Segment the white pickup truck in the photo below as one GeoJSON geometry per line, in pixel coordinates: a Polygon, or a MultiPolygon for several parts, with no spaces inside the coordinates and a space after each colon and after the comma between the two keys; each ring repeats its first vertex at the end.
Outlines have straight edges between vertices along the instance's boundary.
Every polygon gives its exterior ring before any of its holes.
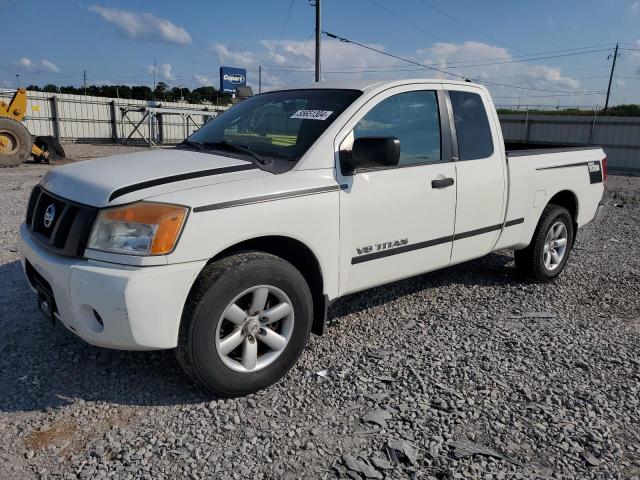
{"type": "Polygon", "coordinates": [[[280,379],[300,356],[311,333],[323,333],[328,305],[343,295],[474,259],[500,249],[514,249],[516,270],[533,280],[547,281],[557,277],[565,266],[578,228],[594,219],[602,197],[606,175],[606,157],[600,147],[507,151],[496,111],[486,88],[471,83],[421,80],[320,83],[304,88],[273,91],[250,98],[212,120],[176,148],[126,154],[52,168],[33,191],[20,233],[24,269],[43,311],[89,343],[116,349],[175,349],[183,369],[203,387],[220,395],[240,395],[263,388],[280,379]]]}

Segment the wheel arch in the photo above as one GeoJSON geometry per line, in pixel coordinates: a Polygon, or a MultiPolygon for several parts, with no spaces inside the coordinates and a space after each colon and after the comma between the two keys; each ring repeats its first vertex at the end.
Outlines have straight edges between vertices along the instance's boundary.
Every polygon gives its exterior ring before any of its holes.
{"type": "Polygon", "coordinates": [[[575,244],[575,240],[577,235],[578,225],[578,219],[579,205],[577,196],[572,190],[565,189],[554,194],[547,203],[547,205],[551,204],[561,206],[567,209],[571,215],[573,226],[573,236],[572,245],[575,244]]]}
{"type": "Polygon", "coordinates": [[[325,329],[328,305],[328,297],[324,292],[324,278],[321,266],[317,256],[309,246],[297,239],[288,236],[276,235],[267,235],[244,240],[227,247],[211,258],[206,264],[209,264],[240,252],[255,251],[271,254],[289,262],[302,274],[309,286],[312,295],[314,312],[312,332],[317,335],[322,335],[325,329]]]}

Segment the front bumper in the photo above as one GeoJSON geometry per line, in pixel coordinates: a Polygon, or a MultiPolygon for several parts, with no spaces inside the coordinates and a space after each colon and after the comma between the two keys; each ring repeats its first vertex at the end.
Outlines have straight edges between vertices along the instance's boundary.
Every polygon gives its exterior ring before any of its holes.
{"type": "Polygon", "coordinates": [[[70,330],[91,344],[109,348],[129,350],[145,350],[174,348],[177,344],[179,326],[183,308],[190,289],[206,261],[200,261],[169,265],[146,267],[134,267],[86,259],[65,257],[50,253],[33,241],[25,224],[20,227],[20,250],[23,268],[32,267],[30,283],[34,290],[33,271],[48,283],[56,305],[54,316],[70,330]]]}

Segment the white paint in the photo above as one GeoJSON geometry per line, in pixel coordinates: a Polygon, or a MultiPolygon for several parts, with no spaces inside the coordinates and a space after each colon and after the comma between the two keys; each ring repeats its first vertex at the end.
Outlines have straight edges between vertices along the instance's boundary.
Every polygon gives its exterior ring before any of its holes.
{"type": "Polygon", "coordinates": [[[547,203],[545,202],[546,196],[546,191],[542,190],[540,190],[535,192],[533,205],[535,208],[539,208],[545,205],[547,203]]]}
{"type": "MultiPolygon", "coordinates": [[[[87,251],[83,260],[54,256],[35,244],[24,226],[21,230],[21,254],[51,283],[63,322],[92,344],[117,348],[146,349],[175,347],[183,304],[196,276],[207,261],[225,249],[243,241],[268,236],[284,236],[303,242],[315,256],[321,268],[325,295],[331,298],[482,256],[492,250],[527,247],[546,201],[537,192],[546,192],[547,200],[561,190],[573,191],[579,203],[577,221],[580,226],[592,220],[603,193],[603,184],[590,184],[587,165],[539,170],[545,167],[600,160],[605,156],[601,149],[588,149],[509,158],[507,169],[497,115],[485,88],[467,83],[418,80],[388,82],[345,82],[341,88],[361,88],[364,93],[331,124],[291,172],[278,175],[252,170],[198,178],[137,190],[109,203],[109,195],[117,188],[166,176],[246,163],[240,160],[182,150],[151,151],[68,165],[54,170],[42,180],[45,188],[62,197],[100,207],[142,200],[181,204],[190,208],[283,193],[334,186],[333,191],[191,213],[174,252],[161,257],[142,257],[87,251]],[[382,99],[400,92],[439,89],[474,90],[483,96],[496,146],[493,156],[480,160],[436,163],[342,175],[339,163],[339,149],[350,144],[354,124],[382,99]],[[370,253],[396,247],[402,248],[444,237],[435,245],[352,265],[352,259],[371,247],[370,253]],[[524,217],[524,223],[453,242],[452,235],[524,217]],[[95,308],[105,321],[104,331],[98,332],[85,317],[95,308]],[[454,187],[431,189],[431,180],[445,177],[455,178],[454,187]]],[[[310,88],[328,88],[317,84],[310,88]]]]}

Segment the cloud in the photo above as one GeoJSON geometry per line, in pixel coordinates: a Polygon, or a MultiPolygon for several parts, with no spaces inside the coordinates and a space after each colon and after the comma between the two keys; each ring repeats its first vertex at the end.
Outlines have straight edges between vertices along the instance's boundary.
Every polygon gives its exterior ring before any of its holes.
{"type": "Polygon", "coordinates": [[[209,49],[214,52],[218,58],[219,62],[223,65],[231,64],[242,65],[246,67],[254,66],[256,62],[256,58],[253,52],[245,51],[233,51],[228,47],[221,43],[215,43],[209,49]]]}
{"type": "MultiPolygon", "coordinates": [[[[257,83],[257,73],[259,65],[270,65],[262,70],[263,90],[276,88],[288,85],[313,82],[314,46],[312,42],[292,41],[261,40],[259,49],[255,51],[243,50],[235,50],[227,45],[220,43],[212,45],[211,50],[217,57],[221,65],[231,66],[248,69],[248,82],[255,87],[257,83]]],[[[322,45],[322,60],[324,65],[331,65],[326,71],[349,70],[349,78],[363,78],[355,71],[359,68],[365,68],[370,65],[380,65],[381,61],[388,64],[379,54],[348,44],[332,40],[325,40],[322,45]]],[[[370,45],[376,48],[383,49],[381,45],[370,45]]]]}
{"type": "Polygon", "coordinates": [[[30,73],[36,74],[41,73],[59,73],[60,69],[53,63],[48,60],[44,59],[38,63],[34,62],[28,57],[23,57],[17,64],[18,68],[25,72],[30,73]]]}
{"type": "MultiPolygon", "coordinates": [[[[546,95],[549,90],[559,90],[571,92],[585,90],[578,80],[567,75],[559,68],[536,64],[520,63],[507,63],[515,60],[508,49],[480,42],[468,41],[460,43],[439,42],[408,52],[393,52],[411,60],[473,79],[487,84],[495,96],[520,98],[525,99],[530,96],[546,95]],[[516,89],[488,84],[492,82],[516,85],[536,90],[516,89]],[[463,68],[463,65],[494,63],[503,62],[499,64],[463,68]]],[[[249,50],[236,50],[226,44],[218,43],[211,47],[221,64],[248,69],[248,83],[256,88],[258,65],[268,65],[262,69],[262,90],[313,82],[314,42],[262,40],[257,48],[249,50]]],[[[322,47],[323,80],[363,79],[434,78],[453,78],[444,73],[426,69],[393,59],[348,43],[331,40],[325,40],[322,47]]],[[[570,97],[563,96],[563,101],[584,101],[591,98],[582,96],[570,97]]],[[[371,44],[370,46],[384,51],[384,46],[371,44]]]]}
{"type": "Polygon", "coordinates": [[[639,15],[640,13],[640,0],[636,0],[631,4],[630,9],[631,14],[635,15],[639,15]]]}
{"type": "Polygon", "coordinates": [[[175,77],[172,71],[172,65],[167,63],[163,63],[158,66],[151,65],[147,65],[147,70],[149,74],[157,73],[160,78],[171,82],[175,80],[175,77]]]}
{"type": "Polygon", "coordinates": [[[162,42],[180,45],[186,45],[192,43],[192,37],[185,29],[174,24],[168,20],[162,19],[157,17],[151,13],[138,13],[130,11],[93,5],[89,7],[89,10],[97,14],[107,22],[111,24],[122,34],[129,38],[136,39],[162,42]]]}
{"type": "Polygon", "coordinates": [[[204,75],[194,74],[193,77],[198,86],[211,86],[213,83],[212,79],[208,76],[204,75]]]}

